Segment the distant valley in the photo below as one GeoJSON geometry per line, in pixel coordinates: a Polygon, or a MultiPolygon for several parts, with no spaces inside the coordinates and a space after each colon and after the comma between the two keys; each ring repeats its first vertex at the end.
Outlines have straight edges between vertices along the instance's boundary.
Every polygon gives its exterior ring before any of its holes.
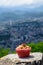
{"type": "Polygon", "coordinates": [[[31,43],[32,42],[36,43],[42,41],[43,41],[43,9],[41,5],[41,7],[33,8],[28,8],[28,6],[21,6],[19,7],[15,7],[11,8],[13,7],[9,8],[11,7],[7,8],[6,7],[4,8],[0,7],[0,47],[7,48],[11,48],[11,50],[13,50],[20,44],[24,42],[27,43],[31,43]]]}
{"type": "Polygon", "coordinates": [[[35,18],[43,17],[43,6],[38,7],[34,8],[29,8],[28,5],[24,5],[26,6],[13,7],[5,8],[7,7],[0,7],[0,22],[5,21],[10,21],[10,20],[14,21],[20,19],[35,18]]]}

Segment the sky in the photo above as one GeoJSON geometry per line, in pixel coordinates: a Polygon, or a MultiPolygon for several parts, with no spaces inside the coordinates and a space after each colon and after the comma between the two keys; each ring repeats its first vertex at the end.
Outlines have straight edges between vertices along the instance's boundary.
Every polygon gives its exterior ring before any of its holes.
{"type": "Polygon", "coordinates": [[[0,6],[18,6],[26,4],[27,5],[32,6],[30,5],[37,6],[43,5],[43,0],[0,0],[0,6]]]}

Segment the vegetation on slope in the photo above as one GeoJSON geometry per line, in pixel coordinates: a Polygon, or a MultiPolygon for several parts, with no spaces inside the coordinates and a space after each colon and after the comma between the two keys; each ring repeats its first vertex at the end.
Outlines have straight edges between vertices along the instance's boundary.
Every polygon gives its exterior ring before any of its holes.
{"type": "Polygon", "coordinates": [[[10,50],[11,49],[6,49],[0,48],[0,57],[2,57],[8,54],[9,54],[10,50]]]}
{"type": "Polygon", "coordinates": [[[32,52],[42,52],[43,54],[43,42],[37,42],[39,43],[34,44],[36,43],[26,44],[28,45],[32,48],[31,51],[32,52]]]}

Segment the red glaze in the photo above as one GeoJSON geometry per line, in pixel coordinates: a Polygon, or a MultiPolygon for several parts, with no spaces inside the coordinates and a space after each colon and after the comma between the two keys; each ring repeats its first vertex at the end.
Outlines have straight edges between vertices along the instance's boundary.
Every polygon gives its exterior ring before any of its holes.
{"type": "Polygon", "coordinates": [[[28,57],[30,55],[31,47],[24,49],[16,48],[16,51],[19,57],[22,58],[28,57]]]}

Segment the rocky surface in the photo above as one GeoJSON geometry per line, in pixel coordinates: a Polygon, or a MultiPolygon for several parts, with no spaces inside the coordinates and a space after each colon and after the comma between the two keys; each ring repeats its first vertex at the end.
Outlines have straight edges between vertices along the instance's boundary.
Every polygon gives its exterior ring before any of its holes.
{"type": "Polygon", "coordinates": [[[31,56],[27,58],[20,58],[16,55],[18,54],[12,54],[5,56],[0,59],[0,65],[43,65],[42,53],[32,53],[30,54],[31,56]]]}

